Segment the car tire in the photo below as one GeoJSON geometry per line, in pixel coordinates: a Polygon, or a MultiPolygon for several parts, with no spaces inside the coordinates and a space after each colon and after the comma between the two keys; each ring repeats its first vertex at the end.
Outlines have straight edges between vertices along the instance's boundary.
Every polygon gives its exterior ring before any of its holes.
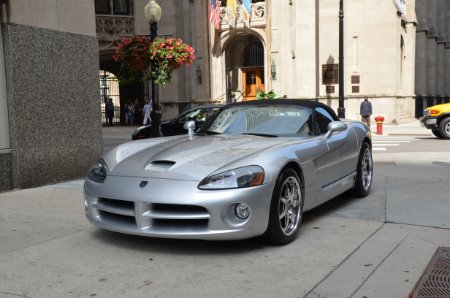
{"type": "Polygon", "coordinates": [[[439,130],[435,130],[433,129],[432,131],[433,135],[434,135],[439,138],[443,138],[442,137],[440,133],[439,130]]]}
{"type": "Polygon", "coordinates": [[[450,117],[448,117],[443,119],[442,119],[439,125],[439,132],[441,136],[441,138],[446,139],[450,139],[450,117]]]}
{"type": "Polygon", "coordinates": [[[371,149],[369,144],[364,142],[361,148],[357,166],[357,173],[355,181],[355,185],[351,191],[351,194],[356,197],[361,197],[359,198],[365,197],[369,194],[372,183],[373,175],[373,162],[371,149]]]}
{"type": "Polygon", "coordinates": [[[268,227],[265,234],[267,240],[274,244],[283,245],[290,243],[294,240],[301,224],[304,198],[303,200],[303,190],[301,180],[297,172],[290,168],[286,168],[277,179],[272,196],[268,227]]]}
{"type": "Polygon", "coordinates": [[[432,129],[431,132],[437,137],[441,139],[442,137],[440,131],[439,133],[439,129],[432,129]]]}

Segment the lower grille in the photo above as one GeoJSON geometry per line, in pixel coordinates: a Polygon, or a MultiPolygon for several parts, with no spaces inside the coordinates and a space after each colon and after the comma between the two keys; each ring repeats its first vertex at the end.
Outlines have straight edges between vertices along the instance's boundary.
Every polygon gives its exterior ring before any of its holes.
{"type": "Polygon", "coordinates": [[[177,204],[154,204],[142,202],[135,202],[105,198],[99,198],[97,202],[93,205],[97,210],[101,220],[107,223],[111,223],[121,225],[125,225],[129,228],[136,229],[152,229],[185,230],[202,230],[207,229],[209,220],[209,214],[206,208],[200,206],[177,204]]]}
{"type": "Polygon", "coordinates": [[[134,217],[127,216],[116,214],[111,213],[103,211],[99,211],[100,216],[103,221],[110,222],[120,223],[123,224],[136,226],[136,222],[134,217]]]}

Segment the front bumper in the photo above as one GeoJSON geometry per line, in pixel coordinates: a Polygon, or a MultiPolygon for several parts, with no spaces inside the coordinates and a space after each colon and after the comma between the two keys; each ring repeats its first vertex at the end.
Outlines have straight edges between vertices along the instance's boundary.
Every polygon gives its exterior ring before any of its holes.
{"type": "Polygon", "coordinates": [[[437,122],[437,117],[426,116],[422,118],[422,123],[426,128],[431,129],[437,129],[439,128],[437,122]]]}
{"type": "Polygon", "coordinates": [[[165,179],[130,177],[108,176],[103,184],[86,179],[84,186],[84,196],[86,216],[92,224],[108,230],[129,234],[166,238],[217,240],[243,239],[263,234],[267,228],[269,216],[270,203],[275,182],[256,187],[239,189],[219,190],[198,190],[196,181],[177,181],[165,179]],[[236,216],[234,209],[238,203],[246,203],[250,209],[250,216],[243,220],[236,216]],[[146,181],[147,185],[140,187],[141,181],[146,181]]]}

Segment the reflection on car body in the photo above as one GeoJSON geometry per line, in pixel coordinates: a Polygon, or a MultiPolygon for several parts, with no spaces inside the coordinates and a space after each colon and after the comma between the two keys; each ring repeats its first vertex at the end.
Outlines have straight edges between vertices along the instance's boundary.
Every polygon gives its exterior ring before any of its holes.
{"type": "Polygon", "coordinates": [[[348,190],[355,196],[362,197],[369,195],[373,174],[370,130],[360,122],[339,119],[331,108],[316,101],[278,99],[236,103],[223,107],[218,113],[207,119],[203,126],[191,137],[184,135],[135,141],[120,145],[105,155],[91,168],[85,181],[84,192],[86,216],[94,224],[102,228],[117,232],[156,237],[218,240],[229,239],[240,239],[263,235],[274,243],[285,244],[294,240],[299,229],[303,213],[348,190]]]}

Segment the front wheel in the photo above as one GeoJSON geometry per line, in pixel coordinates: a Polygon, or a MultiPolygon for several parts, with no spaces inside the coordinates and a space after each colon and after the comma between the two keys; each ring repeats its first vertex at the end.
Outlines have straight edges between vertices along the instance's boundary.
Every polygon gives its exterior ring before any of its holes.
{"type": "Polygon", "coordinates": [[[439,127],[439,132],[441,136],[441,138],[446,139],[450,139],[450,117],[447,117],[440,122],[439,127]]]}
{"type": "Polygon", "coordinates": [[[283,245],[292,242],[295,238],[301,222],[303,205],[303,193],[301,181],[298,174],[292,168],[286,168],[278,178],[273,192],[270,209],[269,224],[265,235],[270,242],[283,245]]]}
{"type": "Polygon", "coordinates": [[[434,135],[439,138],[443,138],[442,137],[440,133],[439,130],[435,130],[433,129],[432,131],[433,135],[434,135]]]}
{"type": "Polygon", "coordinates": [[[357,174],[354,187],[351,191],[352,195],[359,197],[364,197],[369,194],[372,182],[373,174],[373,162],[371,150],[369,144],[363,143],[361,148],[357,166],[357,174]]]}

